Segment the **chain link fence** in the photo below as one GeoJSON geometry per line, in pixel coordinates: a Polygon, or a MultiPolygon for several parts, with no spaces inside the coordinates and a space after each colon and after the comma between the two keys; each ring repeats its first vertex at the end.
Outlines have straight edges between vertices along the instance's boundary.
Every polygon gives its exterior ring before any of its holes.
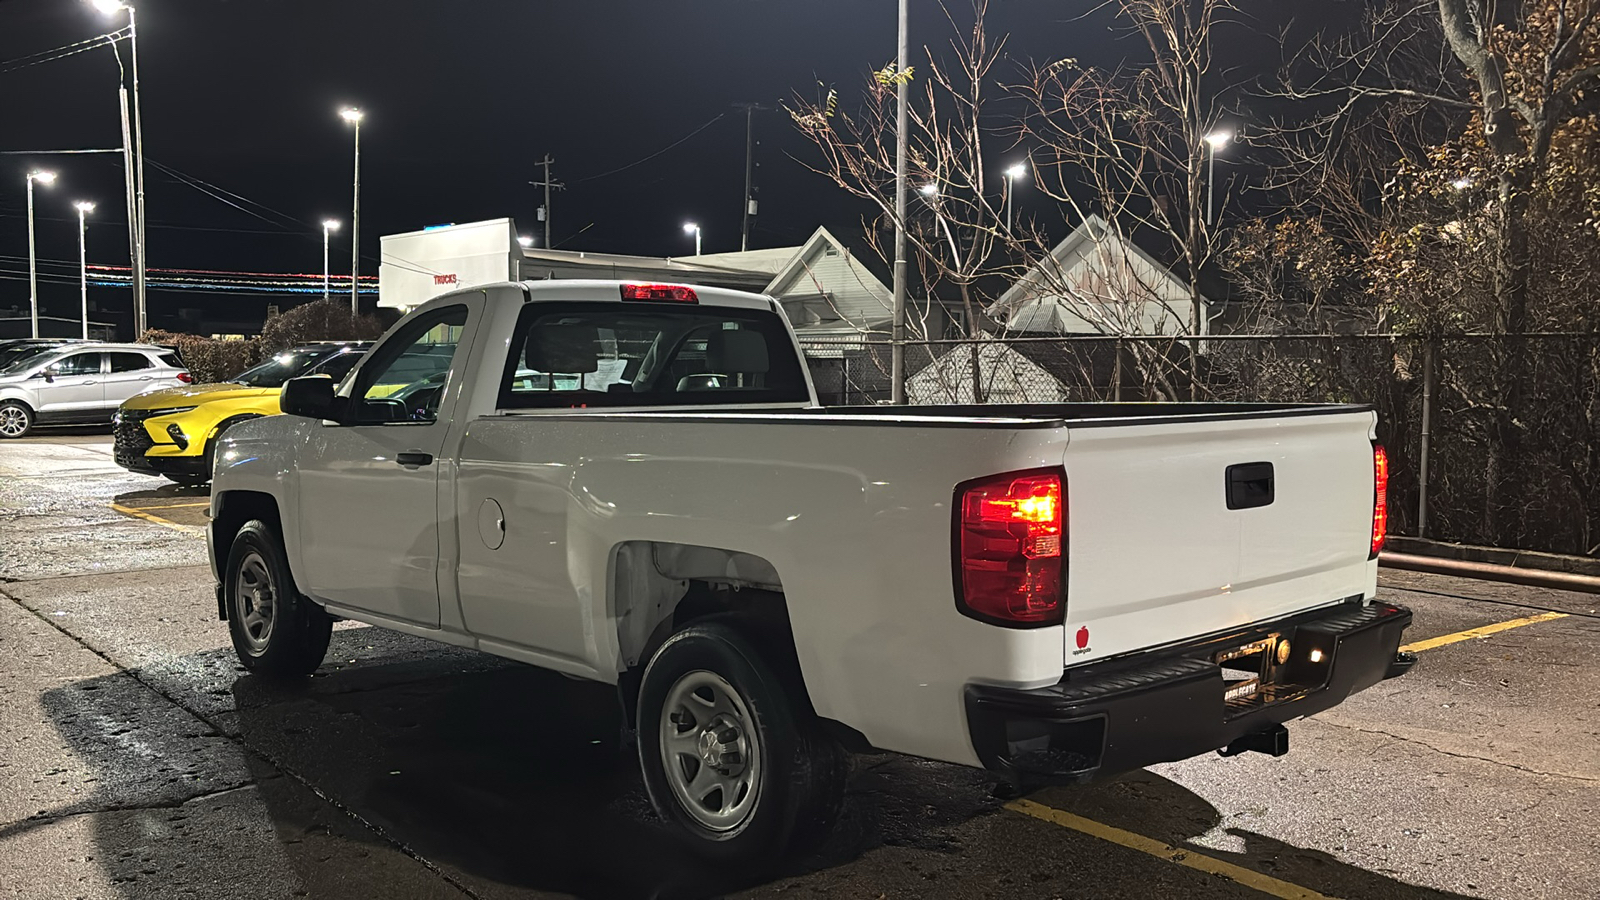
{"type": "MultiPolygon", "coordinates": [[[[1447,541],[1586,556],[1600,556],[1600,334],[1531,334],[1518,336],[1468,335],[1434,338],[1392,335],[1219,335],[1202,338],[1087,336],[906,343],[907,396],[912,404],[1179,401],[1314,402],[1369,404],[1379,412],[1379,437],[1391,454],[1391,532],[1447,541]]],[[[890,344],[870,338],[801,339],[822,403],[833,406],[887,403],[890,397],[890,344]]]]}

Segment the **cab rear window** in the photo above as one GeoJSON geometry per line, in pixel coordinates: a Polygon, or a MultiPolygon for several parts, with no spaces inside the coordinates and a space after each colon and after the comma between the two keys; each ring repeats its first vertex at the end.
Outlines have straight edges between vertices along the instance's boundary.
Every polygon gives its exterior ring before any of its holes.
{"type": "Polygon", "coordinates": [[[665,307],[657,302],[590,304],[529,304],[523,309],[513,337],[499,398],[501,409],[804,403],[809,400],[801,365],[783,322],[767,311],[709,307],[665,307]]]}

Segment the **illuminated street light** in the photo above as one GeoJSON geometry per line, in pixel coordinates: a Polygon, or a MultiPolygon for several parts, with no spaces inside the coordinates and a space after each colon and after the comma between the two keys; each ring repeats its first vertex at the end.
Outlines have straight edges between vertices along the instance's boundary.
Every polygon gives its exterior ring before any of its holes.
{"type": "Polygon", "coordinates": [[[1208,156],[1206,223],[1208,227],[1214,225],[1214,171],[1216,154],[1234,140],[1235,135],[1233,131],[1216,130],[1204,136],[1204,140],[1209,149],[1208,156]]]}
{"type": "Polygon", "coordinates": [[[338,230],[341,225],[340,220],[326,219],[322,223],[324,242],[324,302],[330,299],[330,268],[329,257],[330,237],[331,233],[338,230]]]}
{"type": "Polygon", "coordinates": [[[702,255],[702,233],[701,228],[698,224],[690,222],[684,224],[684,233],[693,235],[695,240],[695,255],[698,256],[702,255]]]}
{"type": "Polygon", "coordinates": [[[1006,181],[1005,202],[1005,223],[1007,233],[1011,231],[1013,222],[1012,213],[1012,197],[1014,182],[1018,179],[1025,177],[1027,173],[1027,168],[1024,164],[1018,163],[1007,168],[1004,173],[1006,181]]]}
{"type": "Polygon", "coordinates": [[[1463,191],[1469,189],[1473,184],[1472,180],[1467,177],[1461,177],[1454,180],[1450,183],[1452,188],[1458,191],[1463,191]]]}
{"type": "Polygon", "coordinates": [[[354,166],[352,220],[351,306],[352,316],[359,316],[359,209],[360,187],[359,171],[360,155],[359,134],[364,114],[359,108],[347,107],[340,110],[340,118],[354,127],[354,166]]]}
{"type": "Polygon", "coordinates": [[[35,170],[27,174],[27,202],[29,257],[29,273],[31,336],[35,338],[39,337],[37,285],[36,280],[36,262],[33,185],[37,183],[48,186],[55,182],[57,176],[52,172],[35,170]]]}
{"type": "Polygon", "coordinates": [[[529,236],[523,235],[517,237],[518,244],[525,249],[532,247],[533,243],[533,238],[529,236]]]}
{"type": "Polygon", "coordinates": [[[78,213],[80,225],[80,270],[82,321],[81,336],[85,341],[89,338],[88,322],[86,243],[86,216],[95,209],[96,204],[88,201],[77,201],[73,204],[78,213]]]}
{"type": "Polygon", "coordinates": [[[918,191],[925,197],[931,198],[937,195],[939,191],[937,184],[931,183],[922,185],[918,191]]]}
{"type": "Polygon", "coordinates": [[[92,6],[104,15],[110,16],[122,11],[128,14],[128,35],[131,51],[132,135],[128,134],[128,105],[125,85],[119,88],[123,119],[124,151],[129,210],[130,250],[134,299],[134,331],[141,336],[148,327],[146,295],[147,274],[144,151],[140,103],[137,30],[135,8],[122,0],[90,0],[92,6]]]}

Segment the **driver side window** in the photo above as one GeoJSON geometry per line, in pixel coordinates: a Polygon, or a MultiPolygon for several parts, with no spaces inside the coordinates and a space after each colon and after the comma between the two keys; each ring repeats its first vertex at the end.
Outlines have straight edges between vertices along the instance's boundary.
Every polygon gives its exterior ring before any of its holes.
{"type": "Polygon", "coordinates": [[[99,374],[101,370],[101,353],[84,353],[65,357],[49,367],[49,371],[55,376],[77,376],[93,374],[99,374]]]}
{"type": "Polygon", "coordinates": [[[373,352],[373,356],[361,370],[353,395],[352,410],[357,424],[410,423],[427,423],[435,421],[447,376],[467,321],[468,309],[464,306],[452,306],[416,319],[373,352]]]}

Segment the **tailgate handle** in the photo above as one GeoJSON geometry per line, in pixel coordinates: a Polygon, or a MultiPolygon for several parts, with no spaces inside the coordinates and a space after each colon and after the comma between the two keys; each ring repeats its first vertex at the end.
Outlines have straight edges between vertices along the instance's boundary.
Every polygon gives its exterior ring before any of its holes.
{"type": "Polygon", "coordinates": [[[1273,503],[1275,493],[1273,465],[1269,461],[1231,465],[1226,470],[1226,494],[1227,508],[1233,510],[1263,507],[1273,503]]]}

